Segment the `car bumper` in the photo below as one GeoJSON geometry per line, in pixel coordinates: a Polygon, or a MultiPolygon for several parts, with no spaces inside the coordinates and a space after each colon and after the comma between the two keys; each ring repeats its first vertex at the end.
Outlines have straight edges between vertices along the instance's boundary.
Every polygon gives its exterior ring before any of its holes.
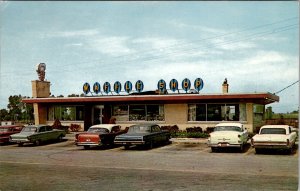
{"type": "Polygon", "coordinates": [[[251,146],[255,148],[268,149],[289,149],[293,146],[292,145],[288,145],[285,143],[255,143],[251,145],[251,146]]]}
{"type": "Polygon", "coordinates": [[[0,143],[8,143],[9,141],[9,137],[1,137],[0,139],[0,143]]]}
{"type": "Polygon", "coordinates": [[[10,142],[17,143],[29,143],[32,142],[28,139],[11,139],[10,142]]]}
{"type": "Polygon", "coordinates": [[[211,147],[216,147],[220,148],[229,147],[241,147],[242,144],[238,143],[240,144],[225,143],[208,143],[208,146],[211,147]]]}
{"type": "Polygon", "coordinates": [[[145,141],[114,141],[115,144],[122,145],[144,145],[145,143],[145,141]]]}
{"type": "Polygon", "coordinates": [[[100,143],[96,142],[75,142],[75,145],[80,146],[101,146],[102,145],[101,141],[100,143]]]}

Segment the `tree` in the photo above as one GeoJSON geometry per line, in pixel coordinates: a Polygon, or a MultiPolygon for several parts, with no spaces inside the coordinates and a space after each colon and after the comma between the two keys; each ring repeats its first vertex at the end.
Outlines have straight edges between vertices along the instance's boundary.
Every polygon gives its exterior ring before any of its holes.
{"type": "Polygon", "coordinates": [[[0,121],[6,121],[9,113],[6,109],[1,109],[0,112],[0,121]]]}
{"type": "Polygon", "coordinates": [[[7,107],[9,111],[10,120],[18,120],[22,113],[23,105],[23,103],[21,103],[22,96],[20,95],[13,95],[15,96],[10,96],[9,99],[9,105],[8,103],[7,107]]]}

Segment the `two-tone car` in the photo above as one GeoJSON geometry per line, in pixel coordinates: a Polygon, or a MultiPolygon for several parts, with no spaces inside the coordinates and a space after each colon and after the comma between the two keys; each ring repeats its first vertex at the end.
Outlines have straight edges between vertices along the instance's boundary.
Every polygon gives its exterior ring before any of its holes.
{"type": "Polygon", "coordinates": [[[265,125],[260,128],[259,133],[252,137],[251,142],[252,147],[254,147],[256,151],[256,153],[258,153],[263,149],[283,149],[288,151],[291,152],[295,144],[297,137],[297,132],[295,132],[291,126],[287,125],[265,125]]]}
{"type": "Polygon", "coordinates": [[[160,126],[157,124],[138,124],[136,125],[130,126],[127,133],[122,135],[116,136],[114,143],[116,144],[123,145],[127,150],[130,146],[134,145],[136,146],[138,145],[145,146],[149,148],[153,148],[154,145],[162,144],[162,143],[166,144],[169,143],[171,136],[170,132],[167,130],[161,130],[160,126]]]}
{"type": "Polygon", "coordinates": [[[87,132],[85,132],[79,133],[75,135],[75,145],[84,147],[84,149],[88,149],[92,146],[110,145],[114,145],[114,140],[116,136],[127,132],[127,129],[123,130],[121,130],[121,126],[120,125],[112,124],[97,124],[99,125],[94,125],[89,128],[87,132]]]}
{"type": "Polygon", "coordinates": [[[47,142],[57,140],[57,141],[61,141],[66,134],[66,132],[62,130],[54,129],[51,126],[47,125],[31,125],[23,128],[21,132],[10,136],[10,142],[12,142],[16,143],[20,146],[21,146],[25,143],[32,143],[36,145],[40,145],[43,142],[47,142]]]}
{"type": "Polygon", "coordinates": [[[234,147],[239,148],[240,151],[243,151],[244,145],[247,143],[248,139],[248,132],[246,128],[240,123],[220,123],[215,126],[215,127],[212,133],[210,133],[208,140],[208,146],[211,147],[212,152],[216,151],[219,148],[234,147]]]}
{"type": "Polygon", "coordinates": [[[0,144],[2,144],[9,143],[10,135],[12,135],[20,132],[24,126],[18,125],[9,125],[5,126],[0,126],[0,144]]]}

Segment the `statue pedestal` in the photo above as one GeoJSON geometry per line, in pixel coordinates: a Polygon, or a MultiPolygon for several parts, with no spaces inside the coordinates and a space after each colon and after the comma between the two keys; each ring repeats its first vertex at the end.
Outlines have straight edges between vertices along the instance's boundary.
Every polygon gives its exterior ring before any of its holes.
{"type": "Polygon", "coordinates": [[[46,81],[43,81],[35,80],[33,81],[32,82],[32,97],[35,98],[46,98],[50,96],[50,82],[46,81]]]}

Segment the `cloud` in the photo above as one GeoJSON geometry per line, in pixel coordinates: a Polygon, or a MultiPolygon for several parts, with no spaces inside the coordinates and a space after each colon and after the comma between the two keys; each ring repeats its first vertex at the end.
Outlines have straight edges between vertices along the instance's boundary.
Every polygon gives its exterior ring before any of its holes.
{"type": "Polygon", "coordinates": [[[62,37],[66,38],[77,37],[81,37],[94,36],[98,34],[99,33],[97,29],[85,29],[87,30],[82,30],[66,31],[61,31],[49,32],[45,34],[45,37],[62,37]]]}
{"type": "Polygon", "coordinates": [[[106,54],[112,56],[120,56],[126,54],[131,54],[137,52],[133,49],[129,48],[128,44],[129,38],[130,37],[114,36],[99,36],[94,39],[90,39],[89,42],[89,46],[93,49],[103,54],[106,54]]]}

